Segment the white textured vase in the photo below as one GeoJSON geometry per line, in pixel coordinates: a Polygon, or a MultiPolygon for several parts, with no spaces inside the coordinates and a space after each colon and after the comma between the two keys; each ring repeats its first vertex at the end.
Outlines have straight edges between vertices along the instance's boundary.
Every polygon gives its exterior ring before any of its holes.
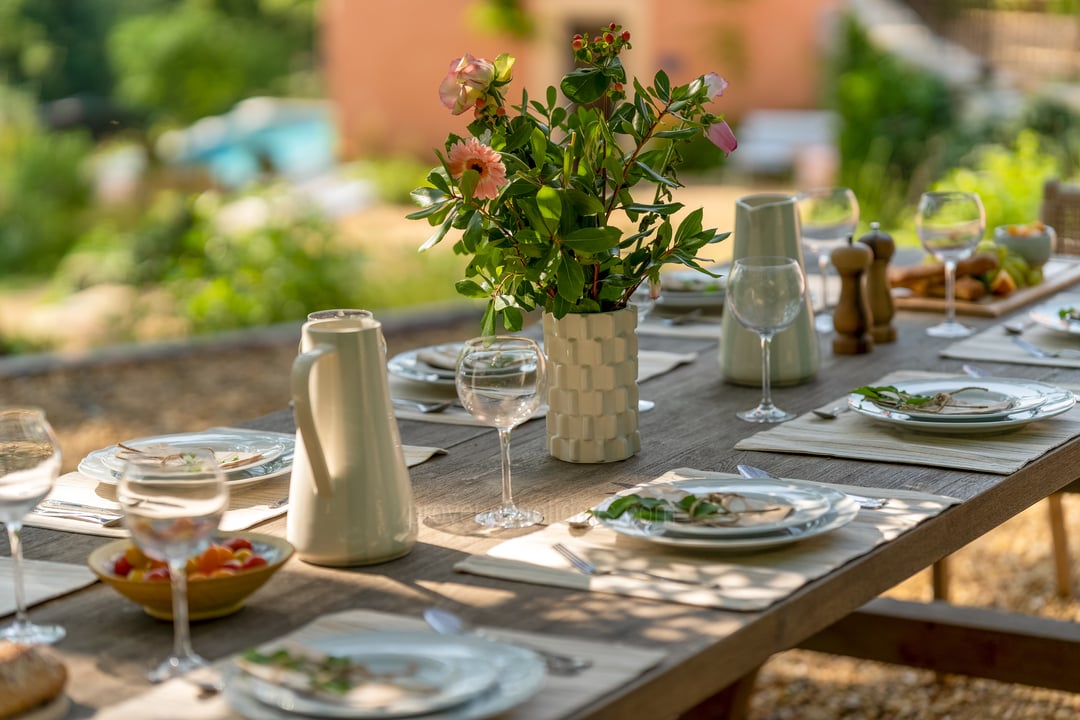
{"type": "Polygon", "coordinates": [[[623,460],[639,452],[637,373],[638,369],[637,314],[633,307],[602,313],[570,314],[558,319],[547,312],[543,317],[544,342],[548,363],[548,411],[546,415],[548,450],[553,457],[574,463],[599,463],[623,460]]]}

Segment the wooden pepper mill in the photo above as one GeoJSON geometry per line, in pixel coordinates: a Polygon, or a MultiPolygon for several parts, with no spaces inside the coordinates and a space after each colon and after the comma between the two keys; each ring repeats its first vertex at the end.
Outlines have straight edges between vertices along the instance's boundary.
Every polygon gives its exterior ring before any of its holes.
{"type": "Polygon", "coordinates": [[[831,258],[841,277],[841,291],[839,300],[833,314],[834,327],[836,331],[832,344],[834,354],[862,354],[872,350],[874,340],[870,333],[871,313],[866,291],[866,275],[873,259],[873,253],[866,245],[853,243],[853,238],[849,236],[847,245],[833,250],[831,258]]]}
{"type": "Polygon", "coordinates": [[[876,343],[888,343],[896,340],[897,333],[892,321],[895,312],[888,277],[888,265],[895,252],[895,244],[891,236],[881,231],[879,223],[875,222],[870,224],[871,232],[859,238],[859,242],[866,244],[874,255],[867,277],[867,294],[872,317],[871,334],[876,343]]]}

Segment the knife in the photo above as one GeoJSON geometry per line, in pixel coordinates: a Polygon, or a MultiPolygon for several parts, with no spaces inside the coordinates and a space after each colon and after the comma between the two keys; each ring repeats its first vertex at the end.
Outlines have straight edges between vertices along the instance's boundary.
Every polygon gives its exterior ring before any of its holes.
{"type": "Polygon", "coordinates": [[[1042,358],[1075,357],[1080,357],[1080,351],[1068,349],[1056,350],[1047,350],[1036,346],[1019,336],[1015,336],[1011,339],[1016,345],[1035,357],[1042,358]]]}

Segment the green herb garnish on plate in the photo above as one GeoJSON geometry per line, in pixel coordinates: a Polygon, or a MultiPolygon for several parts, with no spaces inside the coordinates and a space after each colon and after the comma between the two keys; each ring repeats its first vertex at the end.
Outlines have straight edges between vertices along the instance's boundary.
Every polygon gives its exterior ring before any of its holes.
{"type": "Polygon", "coordinates": [[[990,406],[986,405],[957,402],[955,398],[958,394],[968,391],[977,390],[986,391],[986,388],[972,386],[959,388],[948,392],[938,392],[931,395],[913,394],[891,386],[865,386],[854,389],[852,393],[864,396],[879,406],[900,410],[919,410],[927,412],[939,412],[948,405],[960,405],[972,409],[977,409],[990,406]]]}

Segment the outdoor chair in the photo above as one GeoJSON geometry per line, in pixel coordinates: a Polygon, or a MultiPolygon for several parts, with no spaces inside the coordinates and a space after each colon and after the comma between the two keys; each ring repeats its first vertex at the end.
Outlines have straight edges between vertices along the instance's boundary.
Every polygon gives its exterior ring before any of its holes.
{"type": "MultiPolygon", "coordinates": [[[[1044,182],[1043,199],[1040,216],[1043,223],[1054,228],[1056,233],[1055,254],[1080,255],[1080,184],[1062,184],[1057,178],[1044,182]]],[[[1053,549],[1056,591],[1058,596],[1067,599],[1073,596],[1071,564],[1061,496],[1065,493],[1080,493],[1080,479],[1047,498],[1049,520],[1053,549]]],[[[947,557],[933,565],[932,583],[934,599],[948,600],[949,567],[947,557]]]]}

